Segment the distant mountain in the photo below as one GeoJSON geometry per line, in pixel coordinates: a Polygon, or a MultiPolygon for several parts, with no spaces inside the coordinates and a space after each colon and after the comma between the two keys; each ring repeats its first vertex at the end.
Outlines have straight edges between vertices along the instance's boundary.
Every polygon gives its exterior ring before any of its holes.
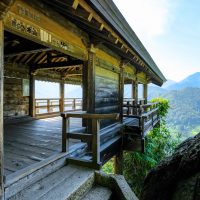
{"type": "Polygon", "coordinates": [[[170,79],[166,81],[162,86],[162,88],[166,89],[171,86],[175,84],[176,84],[176,82],[172,80],[170,80],[170,79]]]}
{"type": "Polygon", "coordinates": [[[191,136],[191,135],[193,131],[197,132],[195,133],[200,132],[200,88],[184,88],[186,89],[176,90],[169,91],[171,90],[169,90],[162,94],[162,97],[168,99],[170,103],[170,107],[169,112],[167,118],[167,122],[169,126],[173,129],[178,131],[181,135],[186,137],[191,136]]]}
{"type": "Polygon", "coordinates": [[[171,85],[167,87],[166,88],[166,89],[171,90],[178,90],[191,87],[194,88],[200,88],[200,72],[197,72],[189,76],[183,80],[177,83],[171,85]]]}
{"type": "Polygon", "coordinates": [[[157,97],[161,97],[165,98],[169,100],[170,106],[169,112],[166,120],[168,125],[173,131],[177,131],[186,138],[193,133],[200,132],[200,72],[195,73],[189,76],[183,80],[177,83],[173,83],[174,81],[169,80],[162,87],[158,87],[154,85],[149,85],[148,99],[156,98],[157,97]]]}

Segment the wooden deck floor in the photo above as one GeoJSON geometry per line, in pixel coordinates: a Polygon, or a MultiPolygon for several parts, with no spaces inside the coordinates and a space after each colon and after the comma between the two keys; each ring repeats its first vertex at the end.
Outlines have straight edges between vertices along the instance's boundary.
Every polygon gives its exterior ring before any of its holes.
{"type": "MultiPolygon", "coordinates": [[[[49,118],[37,120],[32,120],[21,122],[5,124],[4,129],[4,167],[5,175],[7,175],[17,171],[35,163],[43,160],[57,153],[61,152],[61,137],[62,121],[61,117],[56,117],[52,118],[49,118]]],[[[71,119],[71,128],[77,128],[81,127],[81,123],[80,119],[71,119]]],[[[70,146],[78,142],[74,140],[70,140],[70,146]]]]}

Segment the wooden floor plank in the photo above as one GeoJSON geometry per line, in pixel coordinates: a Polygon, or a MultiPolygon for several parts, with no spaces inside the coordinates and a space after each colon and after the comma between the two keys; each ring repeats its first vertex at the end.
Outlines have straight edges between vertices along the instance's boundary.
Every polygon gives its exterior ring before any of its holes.
{"type": "MultiPolygon", "coordinates": [[[[8,125],[5,122],[4,131],[4,138],[5,160],[5,166],[4,164],[5,171],[5,175],[9,174],[41,161],[51,156],[61,152],[61,140],[62,118],[60,117],[51,118],[36,120],[35,119],[21,122],[19,120],[14,122],[10,121],[8,125]]],[[[71,119],[71,128],[77,128],[82,127],[81,119],[71,119]]],[[[74,140],[70,140],[70,146],[74,145],[78,141],[74,140]]]]}

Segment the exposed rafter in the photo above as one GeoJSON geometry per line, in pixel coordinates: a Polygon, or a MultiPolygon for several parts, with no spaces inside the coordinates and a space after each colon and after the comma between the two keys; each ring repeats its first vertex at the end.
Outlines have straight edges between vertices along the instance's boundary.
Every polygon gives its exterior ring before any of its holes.
{"type": "Polygon", "coordinates": [[[59,62],[55,62],[47,63],[32,65],[32,69],[34,70],[43,69],[53,69],[64,68],[72,66],[75,67],[73,66],[82,65],[83,63],[83,61],[79,60],[69,60],[71,61],[59,62]]]}
{"type": "Polygon", "coordinates": [[[11,57],[22,55],[33,54],[43,52],[51,51],[53,49],[51,48],[45,48],[41,49],[29,50],[27,51],[19,52],[11,54],[7,54],[3,57],[6,57],[4,58],[11,57]]]}

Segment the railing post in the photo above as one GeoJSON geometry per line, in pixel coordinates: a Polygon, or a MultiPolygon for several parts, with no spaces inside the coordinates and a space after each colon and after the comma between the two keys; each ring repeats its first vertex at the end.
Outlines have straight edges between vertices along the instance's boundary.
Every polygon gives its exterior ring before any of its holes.
{"type": "Polygon", "coordinates": [[[130,103],[131,102],[127,101],[127,109],[128,107],[127,112],[128,117],[130,114],[130,103]]]}
{"type": "Polygon", "coordinates": [[[62,152],[66,152],[67,151],[68,153],[69,149],[69,138],[67,136],[68,132],[69,134],[70,122],[70,118],[66,117],[63,117],[62,122],[62,152]]]}
{"type": "Polygon", "coordinates": [[[47,113],[50,113],[50,99],[47,99],[47,113]]]}
{"type": "Polygon", "coordinates": [[[76,99],[74,97],[73,102],[73,108],[71,109],[76,110],[76,99]]]}
{"type": "Polygon", "coordinates": [[[100,163],[100,132],[99,134],[100,128],[100,119],[92,119],[92,132],[93,136],[92,145],[93,161],[96,164],[100,163]]]}
{"type": "Polygon", "coordinates": [[[36,114],[39,114],[39,107],[38,109],[39,104],[36,100],[35,98],[35,104],[37,108],[35,108],[36,110],[36,114]]]}
{"type": "Polygon", "coordinates": [[[142,135],[143,138],[144,134],[144,118],[142,117],[140,117],[139,121],[139,125],[141,129],[142,135]]]}
{"type": "Polygon", "coordinates": [[[61,80],[60,85],[60,101],[59,103],[60,105],[59,104],[60,112],[64,112],[64,89],[65,87],[64,80],[61,80]]]}

